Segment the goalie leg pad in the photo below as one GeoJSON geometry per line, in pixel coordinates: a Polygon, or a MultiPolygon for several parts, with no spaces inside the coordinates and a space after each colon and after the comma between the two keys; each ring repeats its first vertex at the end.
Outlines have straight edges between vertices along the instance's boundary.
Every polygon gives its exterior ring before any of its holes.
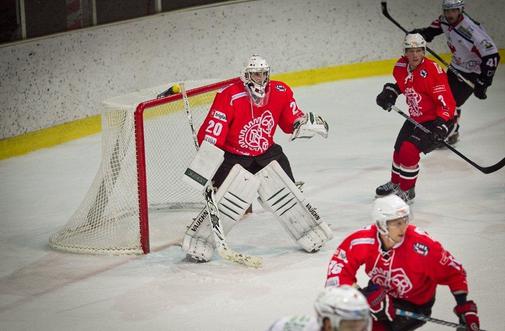
{"type": "Polygon", "coordinates": [[[293,240],[308,252],[314,252],[319,250],[325,242],[329,240],[333,237],[333,233],[326,223],[320,219],[320,217],[315,209],[305,198],[303,194],[289,178],[277,162],[273,161],[255,175],[260,179],[259,193],[260,201],[264,208],[272,212],[293,240]]]}
{"type": "MultiPolygon", "coordinates": [[[[215,196],[219,211],[221,223],[225,236],[242,217],[257,195],[260,180],[237,163],[232,169],[218,190],[215,196]]],[[[201,261],[209,261],[213,254],[215,245],[207,209],[205,207],[187,228],[182,245],[183,250],[194,259],[201,261]]]]}

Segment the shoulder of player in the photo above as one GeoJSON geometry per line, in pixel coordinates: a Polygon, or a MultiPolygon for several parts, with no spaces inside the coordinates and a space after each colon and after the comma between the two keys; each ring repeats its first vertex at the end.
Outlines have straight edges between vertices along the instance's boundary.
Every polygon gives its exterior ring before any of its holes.
{"type": "Polygon", "coordinates": [[[285,83],[281,81],[271,80],[269,83],[271,91],[272,91],[275,93],[288,93],[288,92],[292,93],[292,91],[290,87],[285,83]]]}
{"type": "Polygon", "coordinates": [[[402,56],[402,57],[397,60],[393,69],[393,74],[397,74],[403,72],[407,73],[407,68],[408,62],[407,58],[404,56],[402,56]]]}
{"type": "Polygon", "coordinates": [[[248,94],[242,82],[237,82],[227,86],[220,90],[216,96],[216,98],[218,98],[223,102],[232,104],[234,100],[244,97],[248,97],[248,94]]]}
{"type": "Polygon", "coordinates": [[[420,228],[410,224],[407,229],[406,237],[408,244],[407,246],[411,246],[414,250],[416,252],[421,255],[428,255],[430,249],[441,245],[437,241],[432,238],[427,232],[420,228]]]}
{"type": "Polygon", "coordinates": [[[428,73],[438,74],[442,74],[445,73],[445,72],[439,64],[433,60],[430,59],[425,57],[423,62],[420,66],[420,72],[424,69],[428,71],[428,73]]]}
{"type": "Polygon", "coordinates": [[[351,250],[353,247],[366,247],[370,245],[374,245],[377,244],[377,226],[372,224],[357,230],[348,235],[344,241],[351,250]]]}

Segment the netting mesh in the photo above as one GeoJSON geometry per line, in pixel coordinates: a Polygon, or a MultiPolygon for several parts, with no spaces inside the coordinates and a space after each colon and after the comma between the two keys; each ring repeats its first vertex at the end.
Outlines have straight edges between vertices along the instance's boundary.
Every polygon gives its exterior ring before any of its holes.
{"type": "MultiPolygon", "coordinates": [[[[56,249],[79,253],[117,255],[142,253],[140,213],[145,210],[167,211],[203,207],[203,199],[200,192],[196,191],[183,182],[181,178],[196,153],[192,134],[182,98],[168,98],[166,102],[149,102],[142,104],[138,110],[137,105],[156,96],[162,88],[151,88],[105,101],[102,117],[102,161],[98,172],[82,203],[66,225],[49,239],[50,246],[56,249]],[[139,189],[137,160],[139,153],[136,146],[135,128],[140,126],[135,121],[135,111],[143,111],[142,121],[144,142],[148,206],[142,206],[139,189]]],[[[223,82],[188,90],[188,99],[195,128],[199,129],[217,91],[230,83],[230,81],[223,82]]],[[[187,82],[186,87],[199,86],[197,82],[187,82]]]]}

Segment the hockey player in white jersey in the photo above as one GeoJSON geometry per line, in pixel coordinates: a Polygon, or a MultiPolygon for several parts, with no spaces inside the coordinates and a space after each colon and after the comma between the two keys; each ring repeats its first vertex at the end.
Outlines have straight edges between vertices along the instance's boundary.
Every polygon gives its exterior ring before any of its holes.
{"type": "Polygon", "coordinates": [[[346,285],[339,287],[327,287],[317,296],[314,306],[316,313],[316,317],[302,315],[285,317],[280,319],[270,326],[269,331],[371,331],[371,320],[369,308],[366,298],[358,290],[350,286],[346,285]]]}
{"type": "Polygon", "coordinates": [[[451,66],[456,70],[466,79],[475,85],[474,89],[457,77],[452,71],[448,70],[448,79],[457,107],[455,116],[456,124],[447,139],[448,144],[453,144],[459,140],[459,128],[461,113],[461,107],[472,93],[479,99],[487,99],[486,91],[491,84],[500,59],[497,47],[482,25],[471,18],[464,10],[464,0],[442,0],[443,14],[428,27],[414,30],[410,33],[420,33],[428,43],[432,41],[434,37],[443,33],[447,38],[447,43],[452,53],[451,66]]]}

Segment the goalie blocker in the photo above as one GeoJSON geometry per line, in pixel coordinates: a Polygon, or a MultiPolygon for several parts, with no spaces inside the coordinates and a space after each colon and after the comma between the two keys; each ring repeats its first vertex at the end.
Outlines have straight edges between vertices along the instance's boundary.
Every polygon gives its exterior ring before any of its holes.
{"type": "MultiPolygon", "coordinates": [[[[273,161],[254,176],[238,164],[234,166],[216,194],[216,200],[221,217],[221,221],[225,236],[242,217],[248,207],[259,192],[260,197],[259,201],[265,209],[273,213],[293,240],[308,252],[317,252],[326,242],[332,238],[332,231],[325,222],[321,220],[314,207],[306,200],[301,192],[295,185],[276,161],[273,161]]],[[[188,227],[183,240],[182,248],[192,259],[202,262],[209,261],[213,254],[215,245],[209,220],[207,210],[203,209],[188,227]]]]}

